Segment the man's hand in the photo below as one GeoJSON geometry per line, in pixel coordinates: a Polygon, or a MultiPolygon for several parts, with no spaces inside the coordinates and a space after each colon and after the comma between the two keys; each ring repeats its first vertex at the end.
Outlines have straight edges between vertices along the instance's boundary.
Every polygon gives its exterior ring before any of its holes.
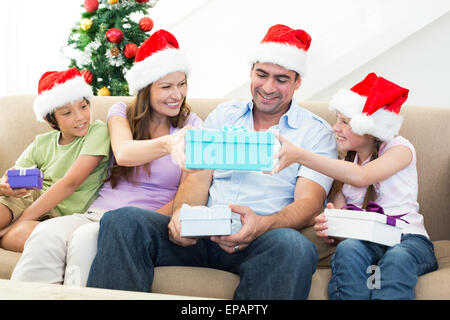
{"type": "MultiPolygon", "coordinates": [[[[29,190],[24,188],[18,189],[12,189],[9,184],[8,181],[7,171],[5,171],[5,172],[1,179],[0,180],[0,195],[2,195],[17,198],[23,197],[25,195],[29,192],[29,190]]],[[[14,169],[14,167],[9,169],[7,170],[14,169]]]]}
{"type": "Polygon", "coordinates": [[[245,249],[248,245],[265,232],[269,230],[268,217],[260,216],[255,213],[250,207],[231,204],[229,206],[233,212],[240,214],[242,226],[238,233],[227,236],[217,236],[211,237],[211,240],[217,243],[226,253],[236,253],[245,249]]]}
{"type": "Polygon", "coordinates": [[[181,237],[181,223],[179,218],[180,214],[180,208],[173,213],[173,214],[168,225],[168,227],[169,239],[174,243],[180,246],[186,247],[187,246],[195,245],[199,239],[196,238],[181,237]]]}

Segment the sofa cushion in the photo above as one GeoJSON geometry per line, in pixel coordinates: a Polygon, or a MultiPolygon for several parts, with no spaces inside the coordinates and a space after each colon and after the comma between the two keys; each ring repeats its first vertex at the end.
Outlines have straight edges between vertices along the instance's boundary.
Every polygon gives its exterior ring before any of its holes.
{"type": "Polygon", "coordinates": [[[15,266],[17,263],[21,255],[20,253],[10,251],[0,248],[0,279],[10,279],[10,278],[15,266]]]}
{"type": "Polygon", "coordinates": [[[235,290],[239,283],[239,276],[229,272],[208,268],[171,266],[169,267],[155,267],[154,281],[152,287],[152,292],[179,295],[210,297],[225,299],[232,299],[235,290]]]}
{"type": "MultiPolygon", "coordinates": [[[[447,158],[450,151],[450,144],[443,144],[441,139],[436,139],[436,133],[444,137],[449,135],[448,120],[450,116],[450,108],[406,106],[402,107],[401,114],[405,116],[400,134],[410,140],[415,147],[417,154],[417,164],[419,183],[419,192],[418,199],[420,206],[420,212],[424,217],[426,228],[432,240],[450,240],[449,234],[450,216],[447,211],[450,206],[448,175],[450,171],[450,163],[447,158]]],[[[50,127],[46,124],[37,122],[32,110],[35,95],[19,95],[0,98],[0,127],[3,133],[0,137],[0,170],[3,172],[12,165],[20,154],[31,142],[36,134],[49,131],[50,127]]],[[[134,97],[104,97],[96,96],[91,99],[91,105],[94,119],[106,120],[106,115],[109,107],[117,101],[132,102],[134,97]]],[[[196,114],[203,119],[219,104],[226,99],[188,99],[187,102],[196,114]]],[[[300,105],[313,112],[331,124],[335,122],[335,115],[328,110],[328,104],[321,102],[300,102],[300,105]]]]}
{"type": "MultiPolygon", "coordinates": [[[[450,233],[449,229],[450,219],[448,212],[450,205],[448,174],[450,170],[449,154],[450,144],[442,144],[442,138],[449,135],[449,124],[450,108],[404,106],[401,113],[406,115],[400,134],[406,137],[414,144],[417,154],[417,165],[419,177],[419,194],[420,212],[424,215],[426,228],[434,244],[439,266],[439,270],[420,277],[416,289],[417,299],[450,299],[450,233]]],[[[31,95],[0,97],[0,127],[2,131],[0,138],[0,169],[2,173],[13,164],[15,160],[36,135],[50,130],[48,125],[37,122],[32,111],[32,106],[35,96],[31,95]]],[[[223,271],[204,268],[176,267],[157,267],[155,271],[154,292],[175,293],[224,298],[231,298],[239,280],[239,276],[223,271]]],[[[326,299],[328,282],[331,277],[329,262],[332,252],[330,248],[323,247],[319,249],[322,258],[314,275],[309,299],[326,299]]],[[[105,121],[108,108],[117,101],[131,102],[133,97],[94,97],[91,101],[93,118],[105,121]]],[[[0,279],[9,279],[21,254],[0,249],[0,279]]],[[[204,119],[223,99],[189,99],[188,103],[196,114],[204,119]]],[[[330,123],[334,123],[335,116],[329,111],[326,103],[316,102],[302,102],[301,105],[315,113],[330,123]]]]}

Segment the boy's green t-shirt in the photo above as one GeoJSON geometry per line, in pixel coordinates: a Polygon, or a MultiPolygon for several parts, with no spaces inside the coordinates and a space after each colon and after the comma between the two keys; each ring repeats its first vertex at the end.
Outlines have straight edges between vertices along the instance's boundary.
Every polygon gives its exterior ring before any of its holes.
{"type": "Polygon", "coordinates": [[[56,210],[62,215],[68,215],[74,213],[84,213],[98,195],[98,191],[106,177],[109,162],[110,152],[110,139],[108,129],[105,123],[97,119],[91,123],[87,134],[82,137],[78,137],[71,143],[67,145],[59,145],[60,131],[56,130],[36,136],[34,141],[26,149],[21,155],[16,162],[16,166],[23,167],[30,167],[35,165],[40,169],[44,176],[43,185],[43,191],[45,191],[63,177],[80,155],[89,155],[96,156],[103,155],[104,157],[97,167],[76,190],[74,193],[65,199],[56,206],[56,210]]]}

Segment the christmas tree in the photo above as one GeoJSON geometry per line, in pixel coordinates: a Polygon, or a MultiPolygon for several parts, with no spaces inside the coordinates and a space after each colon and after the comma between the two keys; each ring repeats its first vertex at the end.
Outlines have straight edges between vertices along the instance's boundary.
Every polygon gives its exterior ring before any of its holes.
{"type": "Polygon", "coordinates": [[[85,0],[83,5],[84,9],[80,20],[73,29],[68,39],[68,50],[64,50],[71,60],[69,67],[77,67],[82,73],[85,79],[93,88],[94,94],[99,95],[128,95],[128,84],[124,77],[125,72],[132,67],[137,48],[148,38],[153,27],[153,20],[147,16],[149,8],[154,7],[158,0],[85,0]],[[143,16],[138,20],[134,17],[138,14],[143,16]]]}

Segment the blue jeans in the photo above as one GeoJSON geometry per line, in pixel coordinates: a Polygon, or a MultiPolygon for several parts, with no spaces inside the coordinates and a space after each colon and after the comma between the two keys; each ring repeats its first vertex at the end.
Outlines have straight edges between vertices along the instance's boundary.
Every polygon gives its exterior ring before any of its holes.
{"type": "Polygon", "coordinates": [[[310,289],[312,276],[315,271],[318,259],[316,246],[299,232],[292,229],[276,229],[265,233],[251,243],[246,249],[234,254],[228,254],[208,238],[201,238],[194,246],[180,247],[168,239],[168,229],[169,217],[154,212],[133,207],[126,207],[105,213],[100,222],[97,254],[92,264],[88,280],[87,286],[94,287],[149,292],[151,287],[156,266],[194,266],[215,268],[235,273],[240,275],[240,282],[234,294],[234,299],[307,299],[310,289]]]}
{"type": "Polygon", "coordinates": [[[406,300],[415,298],[414,288],[420,275],[436,270],[438,266],[434,251],[434,247],[430,240],[421,235],[411,234],[402,235],[402,242],[392,247],[385,246],[370,242],[351,239],[347,239],[337,245],[336,251],[331,260],[332,278],[329,283],[329,298],[334,300],[353,299],[363,300],[376,299],[406,300]]]}

